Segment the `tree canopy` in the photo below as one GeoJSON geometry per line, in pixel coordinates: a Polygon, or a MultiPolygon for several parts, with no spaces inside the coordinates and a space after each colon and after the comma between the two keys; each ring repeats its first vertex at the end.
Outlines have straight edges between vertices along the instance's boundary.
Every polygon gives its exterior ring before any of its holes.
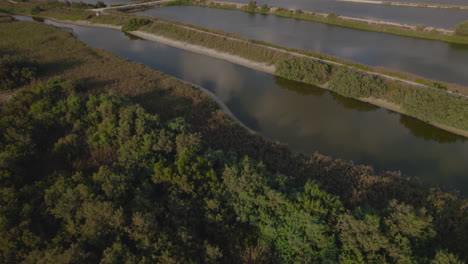
{"type": "MultiPolygon", "coordinates": [[[[316,181],[309,179],[299,186],[293,177],[269,170],[262,162],[249,157],[210,148],[203,136],[181,117],[165,120],[156,114],[150,114],[128,99],[113,92],[85,96],[77,92],[72,83],[54,77],[47,82],[19,92],[3,106],[0,115],[0,263],[283,263],[463,263],[447,248],[443,247],[437,238],[438,226],[433,216],[436,209],[417,208],[393,199],[381,210],[363,207],[348,211],[338,196],[329,193],[316,181]]],[[[434,197],[443,212],[443,201],[450,202],[450,196],[434,197]]]]}

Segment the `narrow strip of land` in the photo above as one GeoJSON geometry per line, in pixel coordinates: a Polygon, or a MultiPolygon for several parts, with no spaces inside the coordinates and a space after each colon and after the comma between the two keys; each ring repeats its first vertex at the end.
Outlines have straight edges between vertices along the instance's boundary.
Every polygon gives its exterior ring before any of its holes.
{"type": "Polygon", "coordinates": [[[431,8],[452,9],[457,9],[468,10],[468,6],[445,5],[435,4],[416,3],[402,2],[383,1],[369,0],[338,0],[336,1],[347,2],[361,3],[370,4],[377,4],[382,5],[399,6],[414,7],[431,8]]]}

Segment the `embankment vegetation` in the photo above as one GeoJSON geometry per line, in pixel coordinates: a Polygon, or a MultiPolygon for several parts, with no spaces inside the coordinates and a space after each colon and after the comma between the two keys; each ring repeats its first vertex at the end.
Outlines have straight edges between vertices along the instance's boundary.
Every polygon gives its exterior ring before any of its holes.
{"type": "Polygon", "coordinates": [[[12,37],[0,39],[0,52],[30,57],[39,64],[41,71],[34,84],[18,91],[11,100],[1,105],[0,120],[0,237],[0,263],[153,263],[157,262],[190,263],[376,263],[460,263],[468,257],[464,247],[467,243],[467,200],[456,195],[422,187],[417,181],[393,172],[376,175],[372,168],[316,154],[309,156],[293,154],[287,148],[249,133],[231,120],[200,90],[143,66],[115,56],[108,52],[91,48],[80,42],[69,33],[41,23],[15,22],[0,24],[0,35],[12,37]]]}
{"type": "Polygon", "coordinates": [[[148,24],[150,21],[146,19],[138,18],[130,18],[122,27],[122,31],[134,31],[139,29],[143,26],[148,24]]]}
{"type": "Polygon", "coordinates": [[[278,61],[276,64],[276,74],[285,78],[325,87],[346,97],[382,99],[386,101],[400,106],[405,113],[424,121],[430,121],[456,128],[464,130],[468,130],[468,100],[458,95],[446,93],[444,87],[434,88],[412,86],[399,81],[395,81],[371,75],[361,72],[357,72],[347,68],[329,65],[318,61],[314,61],[308,58],[293,58],[278,61]]]}
{"type": "Polygon", "coordinates": [[[465,21],[461,23],[456,26],[455,31],[458,34],[464,36],[468,36],[468,21],[465,21]]]}

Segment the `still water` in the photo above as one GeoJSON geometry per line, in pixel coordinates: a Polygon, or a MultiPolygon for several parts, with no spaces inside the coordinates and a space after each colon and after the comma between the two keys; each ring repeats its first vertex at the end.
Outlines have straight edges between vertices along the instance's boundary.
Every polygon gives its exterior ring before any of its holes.
{"type": "Polygon", "coordinates": [[[228,10],[194,6],[170,6],[172,7],[156,8],[137,13],[141,15],[163,17],[201,26],[236,33],[250,38],[288,47],[302,49],[331,55],[368,65],[379,66],[403,72],[408,72],[431,79],[468,86],[468,45],[453,44],[437,41],[405,37],[382,33],[358,30],[308,21],[280,17],[272,15],[253,14],[236,10],[228,10]]]}
{"type": "MultiPolygon", "coordinates": [[[[419,7],[390,6],[384,5],[358,3],[329,0],[257,0],[257,5],[261,5],[266,4],[270,6],[313,11],[327,13],[333,13],[340,15],[369,19],[389,21],[398,23],[422,25],[451,29],[456,25],[468,19],[468,10],[448,9],[423,8],[419,7]]],[[[249,3],[249,0],[227,0],[230,2],[249,3]]],[[[446,0],[436,0],[444,4],[446,0]]],[[[409,0],[403,2],[414,2],[409,0]]]]}
{"type": "Polygon", "coordinates": [[[46,22],[69,30],[82,41],[93,47],[109,50],[120,56],[136,62],[142,63],[154,69],[201,86],[213,92],[231,111],[242,123],[266,137],[286,143],[294,150],[306,153],[318,152],[336,157],[353,160],[361,164],[372,164],[379,170],[392,170],[401,169],[405,174],[419,177],[426,184],[455,187],[468,196],[468,141],[462,138],[432,127],[414,119],[380,108],[335,94],[316,87],[282,79],[228,62],[149,41],[131,38],[119,31],[99,28],[89,28],[62,24],[46,21],[46,22]]]}

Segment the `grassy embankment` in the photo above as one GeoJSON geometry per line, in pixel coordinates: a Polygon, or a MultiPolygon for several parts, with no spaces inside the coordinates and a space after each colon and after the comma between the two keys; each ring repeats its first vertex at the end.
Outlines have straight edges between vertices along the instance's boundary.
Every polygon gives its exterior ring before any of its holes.
{"type": "Polygon", "coordinates": [[[316,261],[327,260],[413,262],[447,261],[461,263],[443,249],[466,258],[467,231],[466,200],[455,195],[421,187],[416,181],[402,177],[397,173],[374,174],[373,169],[315,154],[310,156],[292,154],[288,149],[247,132],[224,115],[208,97],[196,88],[102,50],[93,49],[80,42],[69,33],[41,23],[15,22],[0,24],[0,48],[0,56],[25,56],[36,62],[39,76],[25,90],[55,75],[68,79],[72,84],[53,83],[24,91],[2,110],[5,138],[2,157],[9,157],[2,165],[2,234],[4,241],[0,257],[6,261],[94,262],[149,257],[154,261],[174,260],[184,262],[208,256],[220,261],[247,262],[253,251],[273,262],[316,261]],[[237,157],[249,156],[254,162],[235,163],[237,159],[226,157],[234,167],[223,172],[222,153],[213,151],[209,148],[235,153],[237,157]],[[125,95],[151,113],[157,113],[159,117],[151,117],[115,95],[85,98],[90,95],[99,95],[111,91],[125,95]],[[203,142],[194,134],[186,134],[183,121],[165,122],[180,116],[193,126],[191,133],[200,133],[203,142]],[[179,155],[185,146],[202,155],[191,161],[187,155],[179,155]],[[298,219],[309,219],[311,214],[340,222],[308,220],[298,227],[298,219]],[[149,134],[148,126],[160,132],[156,137],[149,134]],[[289,232],[292,222],[297,229],[292,238],[289,232]],[[251,165],[259,161],[265,164],[265,169],[251,165]],[[184,220],[190,210],[192,218],[188,225],[184,220]],[[146,148],[156,138],[154,149],[146,148]],[[15,163],[29,161],[30,167],[15,163]],[[239,185],[249,192],[239,192],[239,185]],[[216,225],[215,232],[206,227],[216,225]],[[333,198],[321,190],[337,196],[333,198]]]}
{"type": "Polygon", "coordinates": [[[240,10],[252,13],[257,13],[274,15],[317,22],[340,26],[362,30],[380,32],[404,36],[434,40],[438,40],[451,43],[468,44],[468,36],[456,33],[450,33],[445,30],[440,30],[422,25],[395,25],[398,23],[386,23],[358,20],[353,20],[353,18],[338,16],[332,13],[328,14],[315,12],[311,11],[293,10],[283,8],[269,7],[267,5],[259,6],[253,6],[230,3],[225,3],[213,1],[173,1],[175,2],[161,4],[164,6],[183,5],[192,5],[226,9],[240,10]]]}

